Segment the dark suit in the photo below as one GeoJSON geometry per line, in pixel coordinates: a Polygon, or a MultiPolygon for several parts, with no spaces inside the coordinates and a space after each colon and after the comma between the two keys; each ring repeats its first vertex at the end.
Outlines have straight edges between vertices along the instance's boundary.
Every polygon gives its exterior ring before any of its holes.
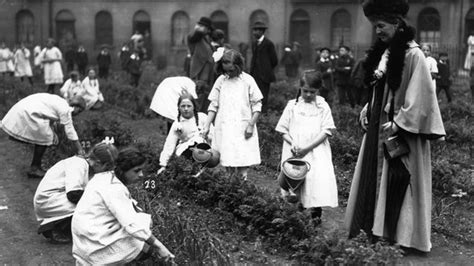
{"type": "Polygon", "coordinates": [[[278,65],[278,60],[274,45],[271,41],[266,38],[265,37],[259,45],[254,41],[252,48],[252,57],[250,70],[250,74],[255,80],[264,97],[262,101],[262,110],[265,111],[266,110],[270,86],[270,83],[275,81],[276,79],[274,72],[274,68],[278,65]]]}
{"type": "Polygon", "coordinates": [[[190,63],[189,76],[192,80],[197,81],[197,80],[204,81],[208,85],[208,89],[205,91],[198,91],[198,100],[200,107],[200,112],[207,112],[207,108],[209,104],[207,98],[214,81],[214,61],[212,55],[214,51],[210,42],[210,37],[199,31],[195,31],[188,36],[188,46],[191,54],[190,63]]]}

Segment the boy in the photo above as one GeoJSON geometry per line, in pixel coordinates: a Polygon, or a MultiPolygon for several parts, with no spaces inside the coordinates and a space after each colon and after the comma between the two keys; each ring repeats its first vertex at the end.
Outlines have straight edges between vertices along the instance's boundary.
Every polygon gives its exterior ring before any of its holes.
{"type": "Polygon", "coordinates": [[[439,95],[440,91],[443,90],[445,91],[448,101],[449,102],[453,101],[452,100],[450,89],[451,81],[450,65],[449,62],[448,55],[446,52],[442,52],[439,54],[439,58],[437,62],[438,69],[437,88],[437,95],[439,95]]]}

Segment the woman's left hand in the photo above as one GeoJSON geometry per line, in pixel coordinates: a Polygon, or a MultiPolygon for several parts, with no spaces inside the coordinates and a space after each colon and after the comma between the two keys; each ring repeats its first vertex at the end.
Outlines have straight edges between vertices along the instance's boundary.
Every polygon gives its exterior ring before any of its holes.
{"type": "Polygon", "coordinates": [[[245,133],[245,139],[248,139],[253,136],[254,130],[254,126],[249,124],[246,128],[245,133]]]}
{"type": "Polygon", "coordinates": [[[382,126],[382,127],[384,131],[388,131],[391,133],[389,134],[394,134],[398,132],[399,131],[399,127],[392,121],[391,121],[384,123],[382,126]]]}

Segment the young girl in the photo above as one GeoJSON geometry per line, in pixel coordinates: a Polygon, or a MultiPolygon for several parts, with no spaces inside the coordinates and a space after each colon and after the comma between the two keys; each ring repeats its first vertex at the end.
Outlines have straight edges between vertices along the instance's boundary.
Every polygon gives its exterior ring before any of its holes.
{"type": "Polygon", "coordinates": [[[177,119],[173,123],[167,137],[162,151],[160,155],[160,165],[162,168],[157,172],[160,173],[164,170],[173,154],[179,156],[183,154],[186,156],[186,151],[197,143],[203,142],[204,141],[201,136],[201,131],[207,120],[207,115],[203,113],[197,112],[196,103],[194,97],[190,94],[184,94],[178,98],[178,114],[177,119]]]}
{"type": "Polygon", "coordinates": [[[117,159],[118,151],[112,144],[100,143],[93,147],[90,153],[86,157],[78,156],[74,156],[60,161],[47,171],[44,177],[39,184],[34,197],[34,210],[38,221],[41,223],[38,232],[54,242],[61,243],[66,243],[71,242],[71,218],[74,212],[75,208],[83,193],[88,182],[94,174],[112,170],[115,165],[115,160],[117,159]]]}
{"type": "Polygon", "coordinates": [[[43,66],[45,84],[48,85],[48,93],[54,94],[55,88],[57,84],[61,84],[63,81],[63,74],[61,65],[62,59],[62,53],[58,48],[54,46],[55,42],[54,39],[48,39],[46,46],[39,55],[41,63],[43,66]]]}
{"type": "Polygon", "coordinates": [[[69,102],[70,100],[71,99],[77,95],[82,95],[83,90],[81,82],[79,78],[79,73],[76,71],[71,71],[70,75],[69,73],[70,78],[64,82],[63,86],[60,89],[60,95],[69,102]]]}
{"type": "Polygon", "coordinates": [[[131,197],[127,185],[139,182],[143,177],[142,170],[147,159],[135,148],[127,148],[119,152],[114,171],[97,174],[89,182],[81,199],[77,205],[72,221],[73,248],[72,252],[77,265],[122,265],[149,256],[153,247],[157,249],[159,255],[166,260],[174,259],[174,255],[153,235],[150,228],[152,224],[151,215],[142,212],[140,208],[136,205],[136,201],[131,197]]]}
{"type": "Polygon", "coordinates": [[[438,75],[438,69],[436,59],[434,59],[431,55],[431,45],[424,43],[426,44],[422,44],[421,48],[425,57],[428,68],[430,72],[435,89],[436,87],[436,79],[438,75]]]}
{"type": "Polygon", "coordinates": [[[82,87],[83,89],[82,96],[86,102],[86,110],[93,109],[100,109],[103,105],[104,101],[104,97],[99,89],[99,83],[94,69],[89,69],[88,74],[88,75],[82,82],[82,87]]]}
{"type": "MultiPolygon", "coordinates": [[[[335,127],[331,113],[330,107],[322,97],[317,95],[318,91],[322,88],[322,76],[320,72],[312,71],[305,71],[300,80],[300,87],[297,98],[288,102],[276,127],[276,131],[282,133],[283,137],[282,162],[292,157],[297,157],[305,160],[310,163],[311,168],[307,175],[304,183],[299,192],[300,201],[303,207],[310,210],[314,221],[319,225],[322,210],[322,206],[338,207],[338,201],[336,181],[333,167],[331,151],[328,139],[335,127]]],[[[286,191],[282,191],[284,195],[288,195],[286,191]]]]}
{"type": "Polygon", "coordinates": [[[208,118],[203,133],[204,137],[209,131],[210,123],[215,122],[215,132],[212,144],[213,148],[220,152],[220,159],[221,165],[225,166],[231,174],[236,171],[245,181],[247,177],[249,166],[260,164],[260,157],[259,144],[256,124],[261,111],[263,97],[254,79],[248,74],[242,71],[244,66],[244,61],[242,55],[234,50],[230,49],[225,51],[222,57],[217,63],[217,72],[223,73],[218,77],[208,98],[210,102],[208,110],[208,118]]]}

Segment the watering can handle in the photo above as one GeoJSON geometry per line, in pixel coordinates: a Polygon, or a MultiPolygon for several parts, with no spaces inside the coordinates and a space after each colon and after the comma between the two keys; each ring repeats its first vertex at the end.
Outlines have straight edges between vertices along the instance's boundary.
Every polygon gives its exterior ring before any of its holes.
{"type": "Polygon", "coordinates": [[[309,162],[305,161],[305,165],[306,164],[308,168],[308,173],[311,169],[311,164],[309,162]]]}

